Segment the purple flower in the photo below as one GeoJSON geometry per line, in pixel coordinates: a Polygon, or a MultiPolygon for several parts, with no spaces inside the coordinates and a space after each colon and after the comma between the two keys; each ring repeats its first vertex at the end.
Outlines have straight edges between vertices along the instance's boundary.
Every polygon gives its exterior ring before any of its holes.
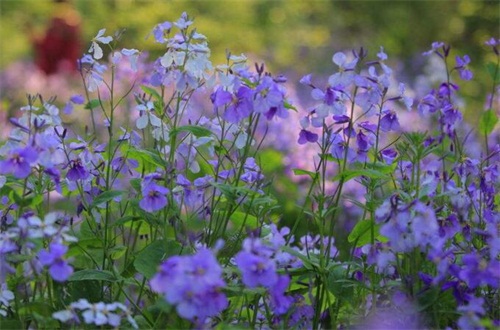
{"type": "Polygon", "coordinates": [[[38,256],[40,263],[44,266],[49,266],[49,273],[54,280],[58,282],[64,282],[70,277],[73,272],[73,268],[63,258],[64,254],[67,252],[68,248],[67,246],[57,243],[51,243],[48,251],[44,249],[39,252],[38,256]]]}
{"type": "Polygon", "coordinates": [[[300,82],[302,84],[307,85],[313,87],[311,80],[312,75],[310,74],[308,74],[304,76],[300,79],[299,83],[300,82]]]}
{"type": "Polygon", "coordinates": [[[471,80],[473,77],[473,73],[467,68],[469,63],[470,63],[470,58],[467,54],[463,56],[465,57],[461,58],[458,56],[456,56],[456,63],[455,69],[457,69],[462,80],[471,80]]]}
{"type": "Polygon", "coordinates": [[[332,60],[339,68],[339,72],[336,73],[329,77],[328,82],[330,86],[337,88],[337,87],[344,88],[351,84],[355,76],[354,70],[358,62],[358,58],[354,58],[352,61],[348,62],[347,57],[343,52],[339,52],[333,55],[332,60]]]}
{"type": "Polygon", "coordinates": [[[75,104],[83,104],[85,99],[84,98],[82,95],[76,94],[78,95],[75,95],[71,96],[70,101],[75,104]]]}
{"type": "Polygon", "coordinates": [[[362,130],[359,130],[359,131],[356,138],[356,143],[359,151],[367,152],[373,145],[374,144],[374,140],[372,135],[365,135],[362,130]]]}
{"type": "Polygon", "coordinates": [[[31,172],[31,165],[37,161],[38,155],[35,149],[29,146],[24,148],[17,148],[10,151],[6,160],[0,161],[0,174],[13,174],[16,178],[23,179],[27,177],[31,172]]]}
{"type": "Polygon", "coordinates": [[[243,249],[235,257],[235,261],[242,274],[243,283],[250,288],[254,288],[260,285],[269,288],[276,284],[278,280],[278,276],[276,272],[276,266],[275,262],[271,257],[273,253],[273,249],[267,246],[262,244],[261,240],[257,238],[246,238],[243,243],[243,249]]]}
{"type": "Polygon", "coordinates": [[[497,46],[500,45],[500,39],[496,39],[492,37],[487,42],[486,40],[485,45],[492,47],[492,48],[494,52],[497,56],[500,55],[499,51],[497,46]]]}
{"type": "Polygon", "coordinates": [[[343,159],[347,151],[347,162],[351,162],[356,158],[356,154],[354,150],[348,146],[346,141],[344,141],[344,139],[340,134],[336,133],[337,134],[332,134],[331,139],[331,149],[330,151],[333,157],[340,160],[343,159]]]}
{"type": "Polygon", "coordinates": [[[160,266],[160,271],[151,280],[150,284],[153,291],[164,294],[167,302],[176,306],[177,313],[183,318],[201,323],[208,317],[215,316],[227,307],[228,301],[224,294],[219,290],[226,285],[222,278],[222,269],[211,251],[207,249],[200,249],[194,256],[175,256],[168,259],[160,266]]]}
{"type": "Polygon", "coordinates": [[[318,134],[314,133],[304,129],[302,129],[299,134],[299,136],[298,143],[302,145],[308,143],[308,142],[313,143],[317,142],[319,137],[318,134]]]}
{"type": "Polygon", "coordinates": [[[289,326],[295,329],[308,329],[312,328],[312,320],[314,316],[314,308],[310,305],[305,304],[305,297],[299,295],[294,296],[295,302],[294,304],[295,306],[293,313],[291,313],[289,321],[289,326]]]}
{"type": "Polygon", "coordinates": [[[272,119],[273,116],[276,115],[281,118],[285,118],[289,115],[284,106],[284,92],[282,87],[277,83],[269,76],[267,76],[262,79],[261,83],[257,86],[255,90],[254,103],[254,108],[255,112],[260,113],[264,113],[268,119],[272,119]]]}
{"type": "Polygon", "coordinates": [[[458,277],[465,282],[472,289],[474,289],[481,285],[486,284],[490,285],[495,288],[499,288],[500,275],[498,272],[498,267],[500,267],[500,262],[493,260],[489,262],[474,253],[470,253],[463,256],[462,260],[464,264],[462,268],[459,272],[458,277]]]}
{"type": "Polygon", "coordinates": [[[143,199],[139,202],[139,206],[144,210],[148,212],[154,212],[159,210],[163,208],[167,205],[167,200],[166,195],[170,190],[162,186],[158,185],[151,181],[148,181],[142,188],[143,199]]]}
{"type": "Polygon", "coordinates": [[[249,116],[252,112],[253,107],[252,103],[253,93],[251,89],[245,86],[240,86],[237,91],[235,95],[232,94],[226,91],[221,87],[218,88],[216,92],[211,95],[211,99],[213,104],[216,109],[222,106],[226,107],[223,118],[229,122],[234,123],[239,123],[243,119],[249,116]]]}
{"type": "Polygon", "coordinates": [[[69,166],[70,168],[67,173],[67,178],[70,182],[71,181],[83,180],[88,178],[90,173],[87,170],[83,165],[81,160],[80,159],[70,160],[69,166]]]}
{"type": "Polygon", "coordinates": [[[245,171],[241,177],[241,180],[244,182],[252,184],[252,183],[263,180],[264,179],[264,175],[262,173],[260,168],[255,161],[256,160],[252,157],[248,157],[245,162],[244,169],[245,171]]]}
{"type": "Polygon", "coordinates": [[[480,329],[484,327],[481,324],[481,319],[478,317],[485,314],[485,311],[483,306],[484,302],[484,298],[472,297],[469,301],[467,305],[459,306],[457,310],[463,313],[459,320],[458,319],[458,324],[461,329],[480,329]]]}
{"type": "Polygon", "coordinates": [[[293,302],[293,298],[285,295],[285,293],[290,283],[290,277],[285,275],[283,276],[279,276],[277,281],[275,285],[270,288],[270,295],[271,307],[276,315],[286,314],[293,302]]]}
{"type": "Polygon", "coordinates": [[[164,22],[159,24],[155,26],[155,28],[153,30],[153,34],[156,42],[161,43],[167,42],[166,41],[166,39],[164,37],[165,32],[169,33],[172,27],[172,25],[170,22],[166,21],[164,22]]]}
{"type": "Polygon", "coordinates": [[[400,129],[400,125],[397,116],[395,112],[390,110],[385,110],[382,112],[383,116],[380,121],[380,128],[381,130],[386,132],[393,131],[397,131],[400,129]]]}
{"type": "Polygon", "coordinates": [[[276,284],[278,277],[276,270],[275,262],[268,257],[259,255],[246,251],[241,251],[235,256],[235,261],[242,274],[242,280],[245,285],[250,288],[254,288],[260,285],[269,288],[276,284]]]}
{"type": "Polygon", "coordinates": [[[435,53],[437,54],[441,57],[443,57],[443,56],[440,51],[446,47],[447,47],[444,42],[434,42],[432,43],[432,47],[430,50],[423,53],[422,54],[422,55],[427,56],[433,54],[431,53],[435,53]]]}
{"type": "Polygon", "coordinates": [[[384,149],[381,153],[382,159],[388,164],[392,164],[395,159],[398,155],[397,151],[393,150],[395,149],[389,148],[391,149],[384,149]]]}

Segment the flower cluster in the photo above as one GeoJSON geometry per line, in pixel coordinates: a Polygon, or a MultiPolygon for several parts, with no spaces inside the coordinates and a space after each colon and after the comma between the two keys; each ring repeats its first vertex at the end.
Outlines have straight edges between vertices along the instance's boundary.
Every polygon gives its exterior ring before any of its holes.
{"type": "Polygon", "coordinates": [[[220,290],[225,287],[225,283],[222,277],[223,270],[210,250],[204,248],[197,251],[197,253],[191,256],[175,256],[168,259],[160,265],[159,272],[150,280],[150,285],[152,290],[163,295],[168,303],[176,306],[177,313],[183,318],[194,321],[199,324],[204,324],[207,318],[216,316],[228,306],[228,301],[225,295],[220,290]]]}
{"type": "Polygon", "coordinates": [[[132,317],[130,312],[126,306],[119,302],[107,303],[102,302],[94,303],[90,303],[85,299],[81,299],[76,302],[71,303],[66,310],[63,310],[53,313],[53,318],[64,323],[68,323],[81,324],[81,320],[79,314],[80,312],[83,319],[84,323],[97,326],[101,326],[108,325],[116,328],[120,327],[122,318],[125,317],[134,329],[138,329],[138,325],[132,317]]]}
{"type": "MultiPolygon", "coordinates": [[[[226,65],[212,66],[207,38],[193,27],[193,20],[184,12],[179,19],[155,25],[151,35],[165,50],[158,59],[147,62],[145,53],[135,49],[115,49],[120,33],[107,37],[105,28],[99,31],[78,64],[85,92],[72,92],[60,102],[55,97],[29,96],[0,151],[0,316],[24,328],[49,328],[64,324],[120,328],[125,317],[132,328],[202,328],[241,325],[252,328],[369,328],[384,327],[475,328],[499,326],[498,297],[500,286],[500,214],[499,209],[500,163],[495,95],[490,96],[476,132],[465,124],[459,86],[455,79],[472,80],[473,56],[457,54],[453,68],[447,67],[454,50],[444,42],[435,42],[425,55],[443,61],[446,76],[431,89],[418,96],[397,80],[382,46],[371,61],[365,49],[335,53],[331,59],[335,70],[323,81],[307,74],[299,81],[310,93],[310,105],[302,107],[289,102],[293,91],[285,77],[266,72],[263,63],[250,68],[244,55],[226,54],[226,65]],[[414,131],[418,115],[426,126],[425,133],[414,131]],[[285,176],[292,170],[300,179],[285,176]],[[78,113],[88,114],[86,122],[78,113]],[[66,123],[75,118],[71,129],[66,123]]],[[[485,42],[499,62],[488,65],[496,88],[500,62],[497,38],[485,42]]]]}

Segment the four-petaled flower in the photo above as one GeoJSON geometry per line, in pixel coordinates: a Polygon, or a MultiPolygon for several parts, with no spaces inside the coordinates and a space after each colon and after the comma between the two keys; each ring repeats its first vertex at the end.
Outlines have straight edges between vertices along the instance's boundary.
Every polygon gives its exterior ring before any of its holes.
{"type": "Polygon", "coordinates": [[[16,148],[10,151],[6,160],[0,161],[0,174],[13,174],[16,178],[23,179],[27,177],[31,172],[31,165],[37,161],[38,156],[37,151],[32,147],[28,146],[24,148],[16,148]]]}
{"type": "Polygon", "coordinates": [[[143,199],[139,202],[139,206],[144,210],[148,212],[154,212],[159,210],[163,208],[167,205],[167,200],[166,195],[170,190],[153,182],[147,182],[142,189],[143,199]]]}
{"type": "Polygon", "coordinates": [[[58,282],[64,282],[70,277],[73,272],[73,268],[63,258],[64,254],[68,251],[68,247],[64,245],[57,243],[51,243],[48,250],[44,249],[39,252],[38,257],[42,266],[49,266],[49,273],[54,280],[58,282]]]}
{"type": "Polygon", "coordinates": [[[105,34],[106,29],[101,29],[96,36],[92,39],[92,43],[90,48],[89,49],[88,53],[93,53],[93,57],[98,60],[102,58],[103,56],[103,52],[101,48],[98,43],[104,44],[108,44],[114,39],[110,36],[104,37],[104,32],[105,34]]]}

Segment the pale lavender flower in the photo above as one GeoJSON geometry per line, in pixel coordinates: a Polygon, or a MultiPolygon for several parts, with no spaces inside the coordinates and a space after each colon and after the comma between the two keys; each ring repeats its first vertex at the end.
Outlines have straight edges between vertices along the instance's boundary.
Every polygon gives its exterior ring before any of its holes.
{"type": "Polygon", "coordinates": [[[100,46],[99,47],[99,43],[104,44],[108,44],[114,39],[110,36],[104,37],[104,33],[106,32],[106,29],[101,29],[96,36],[92,39],[92,43],[90,48],[89,49],[88,53],[93,53],[94,58],[98,60],[102,58],[103,56],[103,52],[100,46]]]}
{"type": "Polygon", "coordinates": [[[6,283],[2,283],[1,287],[0,288],[0,315],[4,317],[8,316],[7,315],[7,309],[8,309],[10,305],[10,301],[14,300],[14,295],[12,291],[8,290],[7,285],[6,283]]]}
{"type": "Polygon", "coordinates": [[[134,329],[138,329],[138,325],[133,318],[127,307],[121,303],[117,302],[109,303],[100,302],[94,303],[90,303],[85,299],[81,299],[72,303],[71,303],[68,309],[56,312],[52,314],[52,317],[64,323],[81,323],[77,312],[81,312],[84,320],[84,323],[99,326],[109,325],[117,329],[121,324],[122,317],[126,317],[130,324],[134,329]]]}
{"type": "Polygon", "coordinates": [[[165,33],[169,33],[172,27],[172,25],[169,21],[165,21],[165,22],[159,24],[155,26],[153,30],[153,34],[156,42],[160,43],[164,43],[168,40],[165,39],[165,33]]]}

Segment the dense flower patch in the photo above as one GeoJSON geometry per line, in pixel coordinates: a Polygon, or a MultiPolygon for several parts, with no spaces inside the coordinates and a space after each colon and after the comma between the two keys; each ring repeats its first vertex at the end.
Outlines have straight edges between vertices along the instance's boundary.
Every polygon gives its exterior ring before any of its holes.
{"type": "Polygon", "coordinates": [[[227,53],[227,64],[213,66],[206,37],[192,28],[193,21],[185,13],[175,22],[163,22],[152,29],[154,41],[165,45],[165,54],[150,64],[137,49],[116,49],[118,36],[108,36],[103,28],[92,40],[89,50],[78,63],[83,85],[81,92],[64,99],[62,112],[56,100],[30,95],[20,117],[9,120],[14,127],[0,149],[0,280],[0,318],[5,328],[92,328],[96,326],[116,328],[197,328],[234,327],[307,329],[328,328],[412,329],[421,328],[492,328],[500,326],[500,229],[499,196],[500,137],[495,127],[498,120],[499,40],[493,38],[485,43],[495,54],[498,62],[488,64],[494,87],[476,129],[467,130],[460,107],[459,80],[473,80],[469,55],[451,56],[451,46],[438,41],[423,55],[440,57],[447,79],[419,99],[410,98],[403,83],[396,81],[383,48],[372,59],[364,49],[332,55],[334,71],[323,85],[308,74],[299,81],[310,93],[312,106],[303,110],[291,101],[285,77],[267,73],[263,64],[249,66],[245,57],[227,53]],[[268,160],[261,153],[271,146],[288,156],[288,171],[300,181],[302,198],[296,202],[296,216],[285,224],[281,216],[284,207],[273,194],[273,175],[263,170],[268,160]],[[67,126],[65,120],[82,113],[80,125],[67,126]],[[417,112],[427,130],[414,130],[417,112]],[[296,145],[302,152],[286,154],[296,145]],[[340,245],[339,233],[347,233],[340,245]]]}

